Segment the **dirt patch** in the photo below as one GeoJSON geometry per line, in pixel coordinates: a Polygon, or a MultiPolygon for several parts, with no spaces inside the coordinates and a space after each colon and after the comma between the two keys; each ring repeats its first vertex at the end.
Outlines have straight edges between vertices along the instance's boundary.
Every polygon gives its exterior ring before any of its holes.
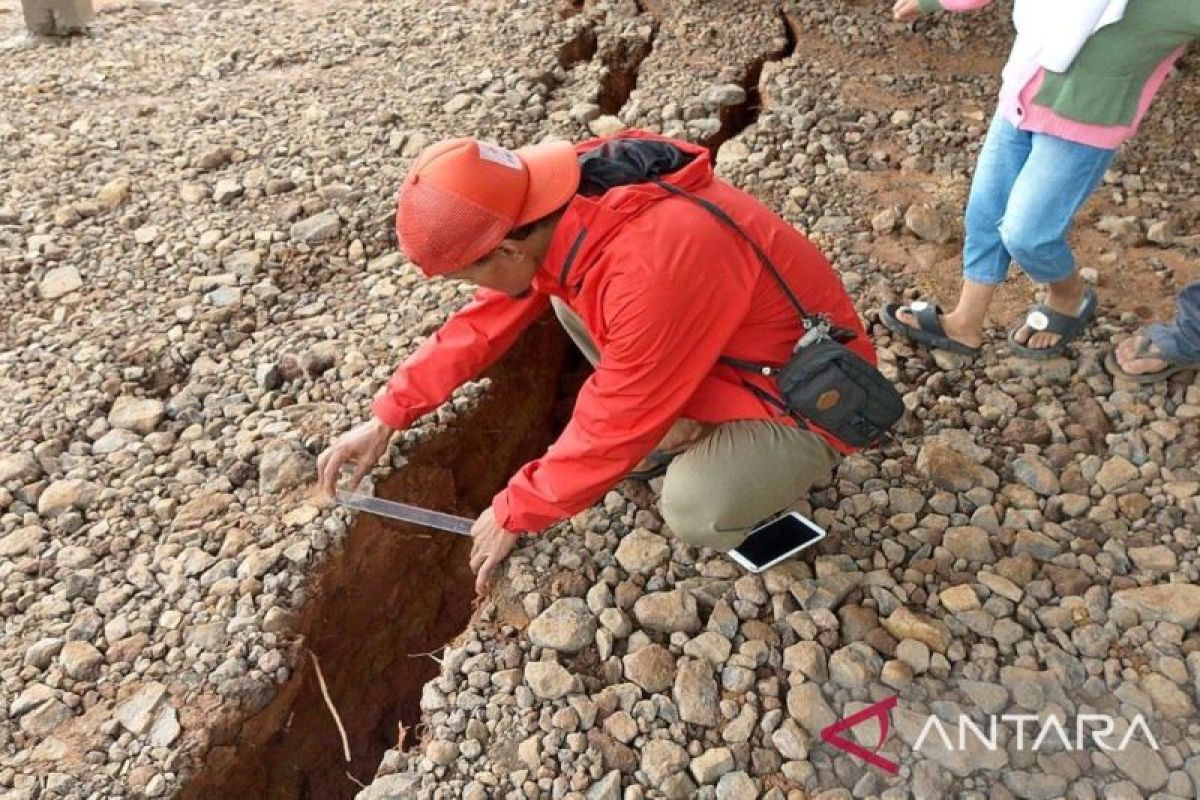
{"type": "MultiPolygon", "coordinates": [[[[1175,294],[1188,283],[1200,279],[1200,264],[1181,247],[1123,246],[1094,226],[1104,215],[1129,213],[1111,201],[1102,189],[1095,194],[1078,215],[1069,237],[1079,266],[1095,268],[1099,275],[1097,286],[1104,311],[1115,316],[1129,311],[1144,321],[1168,319],[1174,314],[1175,294]]],[[[962,227],[953,242],[943,245],[924,242],[905,232],[876,238],[858,247],[888,273],[908,276],[925,296],[935,298],[945,307],[953,307],[958,298],[962,274],[962,227]]],[[[868,199],[872,211],[896,205],[902,210],[912,203],[932,202],[957,213],[955,224],[961,226],[961,215],[965,210],[968,183],[930,174],[888,171],[883,173],[853,172],[855,190],[868,199]]],[[[1002,285],[988,314],[991,324],[1007,328],[1014,324],[1035,300],[1040,288],[1025,278],[1014,264],[1007,281],[1002,285]]]]}
{"type": "MultiPolygon", "coordinates": [[[[214,746],[204,758],[204,766],[183,792],[183,799],[248,798],[267,800],[328,800],[353,797],[359,789],[347,776],[347,770],[363,783],[370,782],[386,749],[397,745],[399,724],[411,730],[420,722],[419,701],[424,684],[438,673],[438,664],[427,656],[458,636],[470,621],[474,605],[473,578],[467,565],[470,539],[394,523],[359,513],[343,549],[326,566],[295,628],[296,673],[266,708],[247,719],[231,718],[215,725],[214,746]],[[322,697],[308,651],[314,651],[349,739],[353,763],[345,764],[338,731],[322,697]]],[[[517,467],[540,454],[557,433],[564,385],[575,386],[565,375],[567,340],[552,319],[544,319],[527,332],[509,355],[491,370],[492,388],[473,410],[448,429],[417,445],[406,465],[377,486],[376,494],[466,516],[477,515],[517,467]]]]}

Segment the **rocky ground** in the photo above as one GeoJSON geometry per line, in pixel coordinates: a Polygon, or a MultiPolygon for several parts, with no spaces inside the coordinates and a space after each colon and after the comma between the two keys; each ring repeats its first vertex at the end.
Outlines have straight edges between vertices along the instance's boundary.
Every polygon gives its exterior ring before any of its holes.
{"type": "MultiPolygon", "coordinates": [[[[349,515],[305,502],[316,452],[359,418],[395,363],[465,299],[461,286],[425,284],[396,254],[388,233],[396,185],[423,144],[462,132],[513,144],[645,125],[713,145],[723,175],[761,195],[833,256],[869,322],[882,301],[919,292],[954,298],[962,204],[1010,34],[1003,9],[898,27],[872,2],[755,2],[469,3],[104,1],[89,37],[54,43],[24,40],[15,0],[0,1],[0,392],[0,676],[0,796],[7,798],[166,797],[179,795],[223,747],[236,773],[252,725],[302,682],[320,703],[305,636],[331,594],[313,589],[351,539],[349,515]]],[[[895,443],[845,461],[832,485],[813,494],[811,514],[832,533],[821,553],[756,577],[669,537],[646,490],[622,484],[594,508],[518,550],[460,638],[421,660],[437,676],[422,689],[417,729],[396,735],[365,798],[468,797],[1184,798],[1200,796],[1200,560],[1200,384],[1181,379],[1152,391],[1113,383],[1099,364],[1111,340],[1169,308],[1175,289],[1200,275],[1197,247],[1200,83],[1194,56],[1167,87],[1141,137],[1121,154],[1079,224],[1075,240],[1104,301],[1100,319],[1070,358],[1031,363],[1006,357],[999,334],[978,363],[917,351],[873,325],[884,366],[901,385],[912,415],[895,443]],[[1030,751],[1005,730],[998,751],[912,748],[926,714],[1080,714],[1147,718],[1159,749],[1030,751]],[[900,697],[884,752],[902,765],[892,777],[822,743],[821,727],[889,695],[900,697]]],[[[456,431],[496,386],[475,382],[401,437],[390,467],[406,467],[456,431]]],[[[279,783],[208,790],[206,797],[330,797],[279,783]]],[[[1004,324],[1032,297],[1029,286],[1014,279],[995,317],[1004,324]]],[[[307,732],[328,752],[340,750],[332,717],[307,732]]],[[[375,768],[360,755],[343,770],[366,783],[375,768]]],[[[307,727],[302,709],[281,713],[277,728],[307,727]]],[[[338,768],[343,797],[358,789],[338,768]]]]}

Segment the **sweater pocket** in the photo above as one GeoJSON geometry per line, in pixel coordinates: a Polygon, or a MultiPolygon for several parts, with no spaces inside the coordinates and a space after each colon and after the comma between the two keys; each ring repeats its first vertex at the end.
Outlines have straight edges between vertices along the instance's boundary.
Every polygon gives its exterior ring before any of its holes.
{"type": "Polygon", "coordinates": [[[1111,126],[1128,126],[1133,124],[1147,77],[1143,75],[1129,75],[1111,76],[1092,73],[1082,75],[1069,73],[1055,73],[1047,71],[1042,85],[1034,98],[1034,103],[1050,109],[1060,116],[1087,124],[1111,126]]]}

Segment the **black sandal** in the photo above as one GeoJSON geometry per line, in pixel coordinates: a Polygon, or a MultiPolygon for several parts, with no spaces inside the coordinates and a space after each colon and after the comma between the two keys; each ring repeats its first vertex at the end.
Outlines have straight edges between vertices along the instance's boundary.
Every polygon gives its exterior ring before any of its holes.
{"type": "Polygon", "coordinates": [[[896,303],[885,305],[880,312],[880,319],[887,328],[914,341],[930,347],[977,358],[981,351],[981,347],[972,347],[947,336],[939,319],[943,310],[937,305],[920,299],[907,306],[896,303]],[[905,309],[909,310],[917,322],[916,326],[903,322],[898,318],[897,313],[905,309]]]}
{"type": "Polygon", "coordinates": [[[1034,359],[1048,359],[1059,355],[1082,333],[1094,316],[1098,303],[1095,291],[1089,286],[1085,292],[1081,306],[1077,316],[1071,316],[1057,312],[1042,303],[1037,304],[1030,308],[1024,320],[1010,331],[1008,339],[1011,347],[1019,355],[1034,359]],[[1036,333],[1040,332],[1058,334],[1060,338],[1055,344],[1044,348],[1030,348],[1015,339],[1016,335],[1024,327],[1028,327],[1036,333]]]}
{"type": "Polygon", "coordinates": [[[1150,358],[1165,362],[1167,366],[1152,372],[1135,374],[1126,372],[1117,361],[1115,347],[1106,354],[1105,365],[1110,374],[1118,378],[1142,385],[1154,384],[1165,380],[1179,373],[1200,370],[1200,362],[1187,362],[1174,360],[1163,352],[1145,332],[1140,331],[1134,335],[1139,340],[1133,354],[1134,359],[1150,358]]]}

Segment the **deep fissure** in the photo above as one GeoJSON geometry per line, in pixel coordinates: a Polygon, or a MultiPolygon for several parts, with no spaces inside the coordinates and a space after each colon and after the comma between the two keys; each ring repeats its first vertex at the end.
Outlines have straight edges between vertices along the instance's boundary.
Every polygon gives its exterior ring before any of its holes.
{"type": "MultiPolygon", "coordinates": [[[[394,523],[359,513],[341,551],[330,558],[296,624],[292,645],[296,671],[268,706],[247,718],[234,713],[213,723],[212,747],[182,795],[185,800],[248,798],[255,800],[333,800],[353,797],[360,789],[347,775],[369,784],[386,750],[397,746],[401,724],[411,733],[420,721],[419,701],[424,684],[438,674],[439,664],[428,655],[456,638],[468,625],[476,600],[468,562],[469,538],[394,523]],[[339,732],[322,697],[308,651],[314,652],[351,745],[352,763],[345,764],[339,732]]],[[[552,317],[537,322],[488,374],[493,384],[469,412],[414,447],[405,464],[376,486],[376,495],[468,516],[477,515],[519,466],[542,453],[566,421],[582,375],[582,361],[552,317]]]]}
{"type": "Polygon", "coordinates": [[[783,46],[777,50],[757,59],[747,66],[744,76],[740,84],[745,92],[746,98],[742,103],[724,106],[720,110],[720,129],[702,143],[716,154],[724,143],[735,137],[757,121],[761,113],[763,102],[760,85],[763,69],[768,62],[785,60],[795,53],[797,42],[796,33],[785,11],[780,9],[779,13],[782,24],[784,40],[783,46]]]}
{"type": "Polygon", "coordinates": [[[609,44],[602,56],[605,67],[597,94],[597,104],[605,115],[618,115],[636,88],[641,65],[653,50],[660,23],[657,18],[649,14],[643,4],[639,2],[634,4],[640,15],[647,18],[652,30],[646,40],[619,37],[609,44]]]}

